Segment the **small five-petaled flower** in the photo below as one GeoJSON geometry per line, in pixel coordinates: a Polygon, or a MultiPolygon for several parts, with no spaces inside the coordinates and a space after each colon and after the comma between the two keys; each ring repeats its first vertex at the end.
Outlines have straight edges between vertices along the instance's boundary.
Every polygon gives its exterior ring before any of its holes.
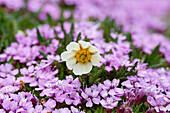
{"type": "Polygon", "coordinates": [[[76,75],[80,75],[89,73],[92,69],[92,65],[96,66],[98,65],[100,61],[100,57],[101,57],[97,48],[93,46],[88,42],[82,41],[78,41],[78,43],[74,42],[71,42],[68,46],[67,44],[66,50],[68,51],[63,52],[61,55],[61,59],[64,61],[66,61],[66,66],[67,64],[68,69],[73,70],[73,73],[76,75]]]}

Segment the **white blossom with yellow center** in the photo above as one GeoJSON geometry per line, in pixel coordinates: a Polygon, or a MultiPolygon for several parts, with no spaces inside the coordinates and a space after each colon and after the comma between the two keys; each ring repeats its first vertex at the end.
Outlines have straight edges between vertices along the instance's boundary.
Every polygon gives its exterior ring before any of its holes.
{"type": "Polygon", "coordinates": [[[100,57],[101,57],[97,48],[93,46],[88,42],[82,41],[77,42],[79,43],[73,42],[71,42],[68,46],[67,44],[66,50],[68,51],[63,52],[61,55],[61,59],[64,61],[66,61],[66,64],[69,70],[73,70],[73,72],[75,75],[79,75],[86,74],[90,72],[92,68],[92,65],[96,66],[98,65],[100,61],[100,57]]]}

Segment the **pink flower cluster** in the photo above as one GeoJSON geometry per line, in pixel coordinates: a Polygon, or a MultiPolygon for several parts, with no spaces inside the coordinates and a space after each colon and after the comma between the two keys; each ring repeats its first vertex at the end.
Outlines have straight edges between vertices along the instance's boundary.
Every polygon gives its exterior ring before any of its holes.
{"type": "MultiPolygon", "coordinates": [[[[88,20],[90,16],[96,19],[103,20],[107,15],[111,18],[116,20],[116,23],[121,24],[124,26],[124,31],[129,31],[135,33],[132,37],[136,46],[138,47],[142,47],[143,51],[149,54],[151,50],[153,50],[156,44],[161,44],[161,48],[163,48],[159,51],[164,54],[168,62],[170,62],[169,53],[169,48],[164,46],[170,43],[170,41],[166,39],[166,37],[155,34],[151,35],[149,32],[150,30],[161,31],[165,30],[167,26],[166,27],[166,23],[162,21],[162,18],[167,15],[170,10],[170,4],[169,0],[163,0],[165,1],[160,0],[154,1],[144,1],[132,0],[134,1],[120,0],[121,1],[115,0],[116,1],[108,0],[107,2],[103,2],[103,0],[84,0],[78,1],[68,0],[64,0],[67,5],[76,5],[74,13],[76,20],[88,20]],[[156,42],[155,44],[155,40],[156,38],[156,42]]],[[[42,20],[46,20],[47,16],[47,14],[50,14],[54,20],[59,19],[60,15],[60,13],[59,4],[63,1],[59,0],[28,0],[28,10],[33,12],[37,12],[40,10],[39,18],[42,20]]],[[[18,0],[14,2],[13,0],[1,0],[0,5],[5,5],[9,8],[16,10],[25,7],[24,2],[23,0],[18,0]]],[[[66,18],[69,17],[70,13],[69,11],[64,11],[64,15],[66,18]]],[[[94,31],[89,29],[90,30],[85,32],[90,32],[94,35],[96,35],[94,31]]],[[[95,30],[95,27],[91,28],[95,30]]],[[[35,50],[38,48],[34,48],[35,50]]],[[[92,37],[94,36],[89,36],[92,37]]]]}
{"type": "MultiPolygon", "coordinates": [[[[15,113],[35,112],[36,113],[85,113],[82,110],[82,106],[88,108],[100,105],[106,109],[104,110],[111,110],[117,107],[123,95],[124,99],[122,104],[117,111],[117,113],[132,113],[132,109],[135,105],[139,105],[142,103],[150,108],[145,113],[162,112],[170,112],[170,73],[169,68],[147,69],[147,65],[138,59],[131,61],[129,54],[132,51],[130,47],[130,42],[126,41],[127,37],[124,35],[111,32],[110,36],[116,42],[105,42],[105,37],[103,36],[104,30],[101,29],[101,24],[97,21],[103,21],[108,15],[111,19],[115,19],[116,24],[120,24],[123,25],[123,32],[131,32],[133,43],[137,48],[141,48],[143,52],[150,54],[155,47],[160,44],[159,52],[164,55],[165,59],[170,63],[170,41],[161,33],[167,29],[166,22],[162,20],[170,12],[170,0],[164,0],[148,1],[144,0],[141,1],[137,0],[75,0],[28,0],[28,4],[24,4],[24,0],[0,0],[0,6],[5,6],[16,11],[27,6],[28,10],[32,12],[39,12],[38,15],[39,19],[43,21],[47,19],[47,13],[55,20],[59,20],[61,12],[60,6],[64,1],[66,6],[75,6],[74,12],[72,12],[75,18],[73,39],[76,41],[79,33],[81,33],[81,40],[88,39],[99,51],[102,56],[100,60],[99,69],[102,64],[105,64],[105,69],[110,72],[112,71],[112,67],[115,67],[116,71],[119,72],[122,66],[133,66],[137,60],[138,62],[136,69],[138,72],[136,76],[127,77],[127,80],[123,82],[118,79],[111,80],[107,79],[102,83],[93,84],[92,86],[88,87],[81,84],[79,78],[72,75],[70,71],[66,70],[68,74],[64,79],[60,79],[61,70],[57,69],[55,62],[62,63],[60,56],[56,52],[61,45],[58,39],[64,39],[64,33],[60,26],[51,27],[46,24],[37,27],[42,37],[49,43],[46,45],[41,44],[38,38],[36,28],[19,31],[15,36],[17,42],[12,42],[10,46],[5,49],[0,55],[0,76],[0,112],[15,113]],[[41,50],[47,55],[46,61],[40,53],[41,50]],[[35,92],[40,93],[38,99],[33,93],[35,92]],[[31,92],[23,92],[27,90],[27,88],[32,88],[31,92]],[[60,105],[64,105],[68,107],[61,108],[60,105]],[[95,22],[89,21],[91,19],[96,20],[95,22]],[[55,30],[57,32],[57,39],[56,37],[55,30]],[[12,64],[8,63],[13,60],[12,64]],[[19,63],[21,67],[17,67],[19,63]],[[146,95],[146,100],[143,99],[146,95]]],[[[70,33],[71,23],[65,22],[64,27],[66,33],[70,33]]],[[[71,16],[71,11],[64,11],[63,17],[68,18],[71,16]]]]}
{"type": "Polygon", "coordinates": [[[137,76],[135,77],[128,77],[128,80],[122,83],[122,86],[126,86],[124,97],[126,101],[125,105],[130,107],[131,106],[132,106],[134,102],[138,104],[143,100],[144,95],[148,96],[147,97],[147,103],[149,103],[152,107],[154,109],[158,112],[162,111],[165,112],[170,110],[170,82],[169,84],[170,76],[170,72],[163,68],[157,69],[146,69],[144,65],[142,66],[143,65],[139,66],[139,71],[137,76]]]}
{"type": "MultiPolygon", "coordinates": [[[[18,80],[22,80],[25,83],[29,83],[29,86],[32,87],[38,86],[39,87],[34,89],[37,91],[42,91],[39,96],[46,96],[52,98],[46,102],[44,106],[45,106],[52,109],[56,106],[56,102],[59,103],[64,103],[67,105],[75,105],[73,106],[81,105],[86,102],[86,107],[92,107],[94,103],[95,104],[100,104],[104,107],[110,109],[112,109],[117,106],[119,100],[120,101],[121,100],[120,96],[122,96],[124,92],[123,93],[123,89],[117,87],[119,84],[119,80],[114,79],[112,82],[110,80],[106,80],[103,85],[101,82],[100,84],[91,86],[92,87],[86,88],[85,88],[84,92],[81,88],[80,89],[81,85],[78,78],[73,79],[73,75],[66,76],[66,79],[61,80],[57,77],[54,76],[58,73],[58,70],[51,70],[55,67],[50,67],[53,65],[52,62],[48,62],[44,63],[43,63],[36,67],[30,66],[27,71],[27,69],[21,69],[21,73],[26,76],[22,77],[19,77],[18,80]],[[49,106],[48,102],[49,103],[51,104],[49,106]]],[[[60,61],[59,58],[58,61],[60,61]]]]}
{"type": "Polygon", "coordinates": [[[170,61],[170,56],[169,58],[170,52],[170,47],[166,45],[169,45],[170,44],[170,40],[169,40],[163,35],[159,33],[157,33],[149,34],[148,32],[144,31],[134,31],[133,34],[133,44],[137,47],[141,47],[144,52],[150,54],[155,47],[159,44],[160,44],[160,50],[159,48],[160,54],[161,52],[169,63],[170,61]],[[147,38],[144,38],[145,37],[147,38]]]}
{"type": "Polygon", "coordinates": [[[60,112],[65,113],[85,113],[82,111],[80,111],[76,108],[72,106],[70,110],[67,108],[63,108],[52,110],[51,110],[48,108],[47,107],[57,104],[53,102],[52,102],[50,98],[48,101],[43,105],[45,106],[41,105],[38,101],[38,98],[37,98],[30,93],[24,92],[20,92],[17,94],[11,94],[5,95],[1,93],[0,94],[0,112],[5,113],[3,112],[16,113],[27,113],[25,112],[32,113],[51,113],[49,112],[54,113],[62,113],[60,112]]]}
{"type": "Polygon", "coordinates": [[[15,10],[19,10],[20,8],[24,8],[25,6],[24,0],[1,0],[0,2],[0,6],[3,5],[5,5],[7,8],[15,10]]]}
{"type": "Polygon", "coordinates": [[[42,20],[46,20],[47,16],[47,14],[51,15],[51,17],[55,20],[59,19],[60,15],[60,10],[58,5],[59,5],[60,0],[28,0],[28,2],[27,6],[29,11],[34,12],[38,12],[40,10],[39,18],[42,20]]]}
{"type": "Polygon", "coordinates": [[[40,95],[40,96],[44,96],[45,95],[49,97],[54,98],[50,101],[55,101],[58,103],[64,103],[68,105],[73,105],[77,106],[78,105],[82,105],[86,103],[86,107],[92,107],[94,103],[95,104],[100,104],[104,107],[110,109],[112,109],[117,106],[118,102],[119,101],[121,100],[120,96],[122,96],[124,92],[123,93],[123,89],[117,87],[119,83],[119,80],[114,79],[112,82],[110,80],[106,80],[103,84],[94,85],[89,88],[85,88],[85,89],[83,92],[81,88],[80,90],[81,85],[78,78],[77,78],[73,80],[73,77],[70,75],[65,77],[67,78],[63,80],[59,80],[57,77],[52,80],[46,81],[45,86],[40,88],[36,88],[36,90],[40,90],[41,89],[42,91],[40,95]]]}
{"type": "Polygon", "coordinates": [[[107,52],[112,51],[112,53],[106,54],[101,59],[101,64],[104,63],[106,64],[105,69],[106,67],[106,70],[110,71],[112,70],[112,66],[114,66],[117,71],[121,66],[125,65],[127,66],[131,65],[129,61],[129,57],[128,54],[131,50],[130,47],[130,43],[126,41],[123,40],[126,40],[126,36],[121,35],[117,35],[112,33],[113,34],[111,34],[114,40],[117,36],[118,38],[117,43],[112,42],[108,43],[104,43],[106,42],[104,40],[100,40],[100,43],[99,40],[97,44],[97,41],[98,40],[93,40],[96,41],[94,44],[95,46],[99,48],[100,51],[102,48],[103,53],[107,52]]]}
{"type": "MultiPolygon", "coordinates": [[[[36,28],[35,28],[31,30],[26,30],[26,34],[25,36],[24,32],[20,32],[20,31],[15,35],[17,42],[15,42],[11,43],[11,46],[10,46],[5,49],[5,53],[1,54],[0,53],[1,62],[7,60],[11,59],[12,56],[15,61],[19,61],[21,63],[26,63],[27,65],[36,64],[35,58],[43,58],[43,57],[39,52],[39,51],[43,51],[44,53],[49,54],[47,53],[54,55],[58,47],[59,41],[55,39],[55,35],[54,30],[56,28],[50,28],[50,26],[48,25],[43,25],[38,28],[43,38],[44,36],[46,40],[50,39],[51,41],[47,48],[45,45],[40,45],[40,42],[39,44],[37,36],[37,32],[36,28]]],[[[57,32],[61,32],[63,31],[59,31],[57,32]]],[[[61,38],[63,37],[62,35],[61,38]]]]}
{"type": "Polygon", "coordinates": [[[12,93],[19,90],[19,84],[16,83],[16,81],[15,74],[16,76],[19,72],[19,70],[17,69],[13,69],[13,66],[11,64],[7,63],[5,64],[1,64],[0,67],[0,93],[6,93],[4,94],[8,93],[12,93]]]}
{"type": "Polygon", "coordinates": [[[5,95],[2,93],[0,93],[0,112],[4,113],[2,112],[17,113],[21,112],[23,113],[29,111],[27,112],[31,112],[31,110],[36,112],[39,113],[41,112],[42,107],[40,104],[39,106],[38,99],[30,93],[24,92],[20,92],[17,94],[11,94],[5,95]],[[34,106],[35,108],[35,109],[33,108],[34,106]]]}

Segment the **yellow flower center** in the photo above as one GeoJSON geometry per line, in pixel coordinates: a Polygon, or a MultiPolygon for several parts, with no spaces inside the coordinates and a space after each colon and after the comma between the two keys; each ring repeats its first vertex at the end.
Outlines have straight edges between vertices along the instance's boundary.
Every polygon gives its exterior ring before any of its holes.
{"type": "Polygon", "coordinates": [[[76,60],[81,63],[86,63],[90,61],[88,60],[90,60],[92,56],[88,48],[84,48],[86,49],[82,49],[78,50],[75,56],[76,60]]]}

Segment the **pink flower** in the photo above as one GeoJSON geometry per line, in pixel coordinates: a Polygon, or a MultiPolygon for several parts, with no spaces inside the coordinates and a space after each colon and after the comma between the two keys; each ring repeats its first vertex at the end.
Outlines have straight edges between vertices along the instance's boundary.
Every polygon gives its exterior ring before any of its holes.
{"type": "Polygon", "coordinates": [[[85,88],[85,91],[82,91],[81,96],[87,101],[86,106],[87,107],[92,107],[93,105],[93,103],[98,104],[100,103],[100,100],[99,91],[98,91],[94,89],[94,90],[91,88],[85,88]]]}
{"type": "Polygon", "coordinates": [[[44,107],[50,108],[54,108],[56,105],[56,101],[52,99],[50,99],[42,105],[46,106],[44,107]]]}
{"type": "Polygon", "coordinates": [[[115,101],[112,97],[107,97],[105,101],[105,99],[102,99],[100,102],[103,107],[108,109],[112,109],[117,106],[118,102],[119,101],[115,101]]]}
{"type": "Polygon", "coordinates": [[[19,69],[14,69],[13,71],[12,67],[13,68],[12,64],[6,63],[5,65],[3,64],[0,65],[0,76],[2,77],[6,77],[8,75],[17,75],[19,71],[17,70],[19,69]]]}

